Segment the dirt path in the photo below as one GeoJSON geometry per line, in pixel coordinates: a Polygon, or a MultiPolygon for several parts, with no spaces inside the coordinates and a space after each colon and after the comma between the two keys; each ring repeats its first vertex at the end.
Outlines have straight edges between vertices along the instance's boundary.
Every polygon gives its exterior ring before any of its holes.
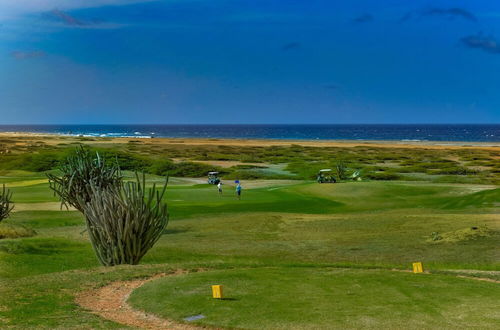
{"type": "Polygon", "coordinates": [[[146,283],[159,278],[167,276],[173,276],[187,273],[183,271],[178,271],[171,274],[159,274],[147,279],[143,279],[128,281],[118,281],[97,289],[86,291],[78,295],[75,300],[80,306],[104,318],[127,326],[136,327],[142,329],[203,329],[192,325],[183,324],[160,318],[134,309],[126,302],[132,292],[146,283]]]}

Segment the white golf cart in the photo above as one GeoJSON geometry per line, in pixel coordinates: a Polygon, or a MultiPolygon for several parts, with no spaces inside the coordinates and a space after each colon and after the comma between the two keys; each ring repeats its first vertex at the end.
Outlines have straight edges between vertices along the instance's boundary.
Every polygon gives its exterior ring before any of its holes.
{"type": "Polygon", "coordinates": [[[336,181],[335,177],[333,175],[333,171],[330,169],[321,169],[318,173],[317,178],[317,182],[320,183],[335,183],[336,181]]]}
{"type": "Polygon", "coordinates": [[[212,172],[208,172],[208,184],[216,185],[220,182],[219,173],[214,171],[212,172]]]}

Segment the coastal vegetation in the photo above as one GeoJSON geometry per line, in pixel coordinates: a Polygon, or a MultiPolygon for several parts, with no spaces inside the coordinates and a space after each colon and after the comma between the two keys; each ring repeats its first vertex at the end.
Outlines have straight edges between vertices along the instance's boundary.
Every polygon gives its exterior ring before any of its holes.
{"type": "Polygon", "coordinates": [[[161,176],[167,175],[179,177],[203,177],[209,171],[217,171],[229,179],[282,179],[305,180],[314,179],[321,168],[335,168],[338,175],[343,176],[344,169],[359,170],[363,179],[378,180],[428,181],[440,183],[467,183],[500,184],[499,149],[483,147],[453,148],[412,147],[393,145],[389,147],[364,145],[350,147],[315,147],[291,143],[287,145],[274,145],[270,143],[260,145],[238,146],[213,143],[209,144],[188,144],[183,140],[171,140],[171,143],[157,143],[158,139],[89,139],[65,137],[51,137],[45,140],[33,137],[31,141],[26,138],[12,138],[0,140],[0,170],[21,170],[33,172],[50,171],[58,168],[76,146],[83,146],[99,153],[104,160],[117,161],[123,171],[139,171],[161,176]]]}

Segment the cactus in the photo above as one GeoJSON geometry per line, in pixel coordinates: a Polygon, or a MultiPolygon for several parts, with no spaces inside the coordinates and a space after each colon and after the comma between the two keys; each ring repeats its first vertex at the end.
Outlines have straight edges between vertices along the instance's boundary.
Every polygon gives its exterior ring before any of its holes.
{"type": "Polygon", "coordinates": [[[154,186],[149,189],[145,189],[145,176],[140,180],[137,176],[137,181],[124,183],[118,186],[113,186],[103,189],[91,183],[93,198],[83,207],[92,244],[99,260],[104,266],[111,266],[121,264],[138,264],[141,259],[161,236],[168,223],[167,205],[162,202],[166,189],[167,182],[160,191],[154,186]]]}
{"type": "Polygon", "coordinates": [[[85,204],[91,201],[93,192],[91,187],[104,189],[110,187],[120,185],[122,178],[118,164],[114,163],[109,164],[96,153],[94,158],[92,153],[87,149],[79,147],[74,154],[68,157],[66,162],[59,167],[62,174],[60,177],[52,174],[47,174],[49,181],[50,187],[59,198],[64,206],[72,206],[83,213],[85,204]]]}
{"type": "Polygon", "coordinates": [[[61,167],[62,176],[48,174],[50,187],[61,200],[62,205],[69,205],[74,207],[84,214],[91,243],[99,261],[106,266],[111,266],[121,264],[137,264],[145,254],[156,242],[160,237],[167,225],[168,221],[167,205],[162,202],[167,186],[166,182],[162,190],[157,190],[155,186],[150,189],[145,189],[145,176],[140,180],[136,174],[137,182],[130,182],[124,183],[118,164],[107,163],[96,152],[95,156],[88,150],[81,146],[61,167]]]}
{"type": "Polygon", "coordinates": [[[12,199],[12,193],[3,185],[0,195],[0,222],[8,217],[14,206],[11,201],[12,199]]]}

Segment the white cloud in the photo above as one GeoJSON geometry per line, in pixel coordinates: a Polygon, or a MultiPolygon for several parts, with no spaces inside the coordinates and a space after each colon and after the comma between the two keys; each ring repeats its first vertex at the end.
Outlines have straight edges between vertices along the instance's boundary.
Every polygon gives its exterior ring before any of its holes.
{"type": "Polygon", "coordinates": [[[68,10],[82,8],[88,8],[105,6],[110,5],[125,5],[135,3],[156,1],[154,0],[0,0],[0,20],[4,19],[13,18],[20,15],[47,11],[55,9],[68,10]]]}

